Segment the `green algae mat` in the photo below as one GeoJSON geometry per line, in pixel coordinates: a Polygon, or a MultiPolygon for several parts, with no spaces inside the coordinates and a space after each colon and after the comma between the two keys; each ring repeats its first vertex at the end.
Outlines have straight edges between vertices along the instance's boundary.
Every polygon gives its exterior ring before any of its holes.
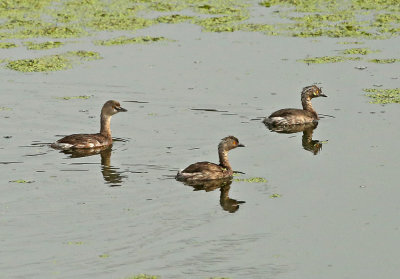
{"type": "MultiPolygon", "coordinates": [[[[129,44],[172,43],[176,41],[162,36],[157,37],[128,35],[138,30],[161,24],[172,24],[185,23],[200,26],[203,32],[258,32],[270,36],[351,38],[356,39],[352,42],[336,42],[343,44],[364,44],[358,40],[373,39],[382,40],[398,36],[400,32],[400,0],[280,0],[249,1],[235,0],[66,0],[1,0],[0,5],[0,50],[26,48],[26,59],[13,60],[7,57],[0,57],[0,64],[9,69],[22,72],[47,72],[65,70],[83,62],[101,59],[101,53],[86,49],[74,51],[64,51],[65,45],[75,43],[78,38],[89,38],[93,46],[108,47],[129,44]],[[103,31],[116,31],[129,33],[126,35],[99,40],[96,36],[103,31]],[[264,14],[261,19],[254,15],[254,9],[264,14]],[[52,54],[45,54],[52,49],[52,54]]],[[[335,56],[308,57],[297,61],[310,64],[333,63],[362,60],[368,63],[389,64],[400,62],[400,57],[365,58],[368,54],[380,52],[366,47],[353,47],[342,51],[335,56]]]]}
{"type": "MultiPolygon", "coordinates": [[[[248,1],[230,0],[177,0],[173,1],[157,0],[82,0],[63,1],[41,0],[36,1],[24,0],[0,0],[0,48],[12,48],[25,46],[29,50],[44,50],[62,47],[73,39],[90,36],[95,37],[98,31],[133,31],[160,24],[174,24],[184,22],[200,26],[204,32],[232,32],[236,31],[259,32],[269,35],[275,35],[299,37],[320,37],[384,39],[399,35],[400,29],[400,2],[396,0],[345,1],[297,0],[248,1]],[[256,7],[271,13],[271,18],[266,18],[266,23],[253,23],[250,11],[256,7]],[[27,41],[32,39],[41,40],[37,42],[27,41]]],[[[72,68],[71,55],[65,52],[55,55],[7,62],[7,67],[16,71],[29,72],[47,72],[72,68]]],[[[105,40],[93,40],[93,45],[108,46],[137,43],[152,43],[162,41],[174,41],[163,37],[129,37],[124,36],[105,40]]],[[[308,63],[329,63],[360,59],[356,57],[333,56],[335,57],[319,57],[299,60],[308,63]]],[[[399,58],[372,59],[370,63],[396,63],[399,58]]],[[[342,53],[365,55],[371,50],[359,48],[342,53]]],[[[101,55],[95,55],[92,60],[99,59],[101,55]]]]}

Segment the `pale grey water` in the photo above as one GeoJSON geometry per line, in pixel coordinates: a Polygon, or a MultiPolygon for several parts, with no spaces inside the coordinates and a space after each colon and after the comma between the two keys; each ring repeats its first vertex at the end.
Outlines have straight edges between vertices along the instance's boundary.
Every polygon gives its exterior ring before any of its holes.
{"type": "MultiPolygon", "coordinates": [[[[44,74],[23,74],[1,68],[2,97],[0,105],[13,110],[0,111],[0,183],[1,187],[0,212],[0,278],[122,278],[140,273],[156,274],[166,278],[205,278],[215,276],[236,278],[397,278],[399,271],[399,154],[399,104],[382,106],[370,104],[361,89],[381,85],[385,88],[399,87],[400,64],[380,65],[359,61],[332,64],[310,65],[295,61],[310,56],[336,55],[338,50],[349,46],[336,44],[337,39],[311,39],[271,37],[256,33],[202,33],[198,27],[186,24],[152,27],[142,34],[161,35],[178,41],[158,44],[95,47],[84,41],[68,46],[72,49],[87,49],[100,51],[104,59],[83,64],[70,70],[44,74]],[[268,183],[233,182],[229,192],[230,198],[245,201],[235,213],[224,211],[220,205],[220,191],[196,191],[171,178],[177,170],[197,161],[217,161],[216,147],[221,138],[231,134],[237,136],[247,147],[229,153],[233,169],[247,173],[240,178],[265,177],[268,183]],[[114,143],[110,160],[114,173],[122,182],[114,188],[103,178],[100,154],[76,159],[52,149],[47,144],[66,134],[98,131],[100,106],[108,99],[117,99],[128,111],[112,118],[113,137],[123,139],[114,143]],[[302,133],[286,135],[269,132],[259,119],[282,107],[300,107],[300,88],[318,82],[329,97],[313,100],[314,106],[319,113],[334,116],[322,118],[312,137],[328,141],[317,156],[302,148],[302,133]],[[60,100],[55,97],[93,95],[89,100],[60,100]],[[17,179],[32,180],[29,184],[9,183],[17,179]],[[193,108],[220,110],[224,112],[200,111],[193,108]],[[362,71],[353,68],[365,65],[369,67],[362,71]],[[269,198],[277,192],[281,198],[269,198]]],[[[399,57],[399,38],[381,41],[366,41],[365,46],[383,50],[367,57],[399,57]]],[[[20,51],[11,49],[0,52],[11,56],[20,51]]]]}

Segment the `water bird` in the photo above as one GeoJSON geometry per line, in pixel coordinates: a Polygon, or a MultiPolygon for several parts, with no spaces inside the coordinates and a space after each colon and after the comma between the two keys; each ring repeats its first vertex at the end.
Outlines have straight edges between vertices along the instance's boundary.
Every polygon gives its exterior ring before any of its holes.
{"type": "Polygon", "coordinates": [[[179,170],[175,178],[181,181],[208,180],[228,178],[233,176],[233,171],[231,166],[228,160],[228,151],[238,147],[244,147],[245,145],[241,144],[237,138],[233,136],[227,136],[221,140],[218,146],[219,164],[215,164],[210,162],[198,162],[190,165],[183,170],[179,170]]]}
{"type": "Polygon", "coordinates": [[[318,97],[327,97],[327,95],[323,94],[321,88],[315,85],[304,87],[301,93],[301,101],[303,109],[288,108],[279,110],[274,112],[268,117],[262,121],[268,126],[273,126],[292,125],[308,123],[320,120],[316,112],[313,108],[311,103],[311,99],[318,97]]]}
{"type": "Polygon", "coordinates": [[[108,100],[103,106],[101,111],[100,122],[100,132],[95,134],[74,134],[61,138],[51,145],[52,148],[64,150],[71,149],[81,149],[96,148],[108,146],[112,145],[112,138],[111,134],[110,125],[111,117],[115,114],[119,112],[126,112],[127,110],[121,107],[119,102],[114,100],[108,100]]]}

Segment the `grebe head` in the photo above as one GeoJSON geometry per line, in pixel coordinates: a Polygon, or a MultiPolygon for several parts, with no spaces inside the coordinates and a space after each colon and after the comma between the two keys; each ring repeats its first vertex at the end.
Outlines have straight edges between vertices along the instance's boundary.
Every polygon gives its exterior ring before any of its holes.
{"type": "Polygon", "coordinates": [[[101,113],[102,115],[111,116],[119,112],[126,112],[127,110],[121,107],[119,102],[114,100],[109,100],[103,105],[101,113]]]}
{"type": "Polygon", "coordinates": [[[323,94],[321,88],[315,85],[311,85],[313,86],[308,86],[303,88],[302,92],[301,97],[302,100],[306,98],[313,99],[311,98],[322,97],[327,97],[327,95],[323,94]]]}
{"type": "Polygon", "coordinates": [[[223,138],[220,143],[218,147],[219,151],[221,149],[228,151],[237,147],[245,147],[245,145],[239,143],[239,141],[236,137],[232,136],[228,136],[224,138],[223,138]]]}

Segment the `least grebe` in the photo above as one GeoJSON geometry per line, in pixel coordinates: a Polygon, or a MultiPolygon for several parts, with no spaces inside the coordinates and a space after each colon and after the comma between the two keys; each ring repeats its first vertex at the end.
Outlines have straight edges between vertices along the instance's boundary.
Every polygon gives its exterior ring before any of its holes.
{"type": "Polygon", "coordinates": [[[210,180],[217,179],[228,178],[233,176],[233,171],[231,166],[228,160],[228,151],[237,147],[244,147],[244,145],[239,143],[239,140],[233,136],[229,136],[222,139],[218,146],[218,150],[220,165],[208,162],[197,162],[178,172],[176,176],[177,180],[185,181],[198,180],[210,180]]]}
{"type": "Polygon", "coordinates": [[[265,118],[263,122],[267,125],[272,125],[276,126],[285,125],[291,125],[302,124],[317,121],[319,120],[318,114],[316,112],[313,108],[311,102],[311,98],[322,97],[328,97],[324,94],[323,94],[321,89],[315,85],[310,86],[304,87],[301,93],[301,100],[303,109],[296,109],[292,108],[282,109],[277,111],[273,113],[267,118],[265,118]]]}
{"type": "Polygon", "coordinates": [[[112,139],[110,127],[111,116],[119,112],[126,112],[127,110],[121,107],[119,102],[114,100],[108,100],[103,106],[101,112],[101,123],[100,133],[94,134],[75,134],[67,136],[57,141],[51,145],[52,148],[66,150],[64,149],[69,149],[94,148],[109,146],[112,144],[112,139]]]}

